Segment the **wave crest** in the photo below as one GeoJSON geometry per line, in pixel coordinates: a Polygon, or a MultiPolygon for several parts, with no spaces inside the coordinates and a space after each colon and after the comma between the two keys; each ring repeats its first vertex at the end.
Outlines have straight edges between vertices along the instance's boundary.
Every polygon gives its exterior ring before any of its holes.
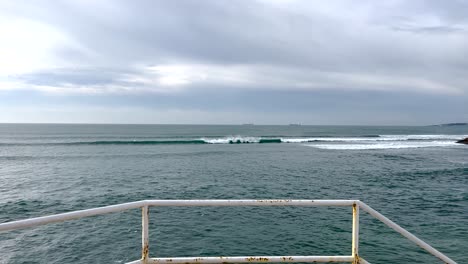
{"type": "Polygon", "coordinates": [[[147,145],[192,144],[249,144],[280,143],[318,143],[309,145],[320,148],[337,149],[354,149],[403,148],[402,146],[417,147],[429,144],[437,146],[446,144],[449,145],[462,138],[468,137],[467,135],[368,135],[366,136],[352,136],[348,137],[342,136],[297,137],[293,137],[239,136],[214,137],[192,138],[181,139],[179,138],[169,138],[160,140],[134,139],[110,140],[86,141],[62,142],[53,141],[39,142],[6,142],[0,143],[0,146],[32,146],[65,145],[147,145]],[[320,144],[322,142],[331,144],[320,144]],[[414,142],[414,144],[409,143],[414,142]]]}
{"type": "Polygon", "coordinates": [[[416,148],[439,147],[445,147],[456,146],[460,145],[454,142],[446,141],[433,141],[429,142],[410,142],[412,143],[404,142],[395,142],[367,144],[307,144],[306,146],[322,149],[333,150],[366,150],[389,149],[399,149],[416,148]]]}

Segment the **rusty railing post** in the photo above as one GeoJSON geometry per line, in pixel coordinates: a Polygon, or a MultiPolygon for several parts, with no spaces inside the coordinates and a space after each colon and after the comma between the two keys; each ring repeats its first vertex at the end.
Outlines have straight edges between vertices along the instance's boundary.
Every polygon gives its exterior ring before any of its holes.
{"type": "Polygon", "coordinates": [[[141,262],[145,264],[146,264],[149,257],[149,210],[148,205],[146,205],[142,207],[142,257],[141,262]]]}
{"type": "Polygon", "coordinates": [[[353,205],[353,211],[352,232],[352,255],[354,259],[353,264],[358,264],[359,262],[359,251],[358,253],[359,247],[359,204],[355,203],[353,205]]]}

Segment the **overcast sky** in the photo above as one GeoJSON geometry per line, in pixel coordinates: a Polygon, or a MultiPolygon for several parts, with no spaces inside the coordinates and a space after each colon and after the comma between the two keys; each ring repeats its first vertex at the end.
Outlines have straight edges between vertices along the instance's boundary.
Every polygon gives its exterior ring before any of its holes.
{"type": "Polygon", "coordinates": [[[468,121],[468,1],[296,1],[292,0],[232,1],[168,1],[141,0],[14,1],[0,0],[0,122],[118,123],[273,124],[301,123],[306,124],[418,125],[468,121]]]}

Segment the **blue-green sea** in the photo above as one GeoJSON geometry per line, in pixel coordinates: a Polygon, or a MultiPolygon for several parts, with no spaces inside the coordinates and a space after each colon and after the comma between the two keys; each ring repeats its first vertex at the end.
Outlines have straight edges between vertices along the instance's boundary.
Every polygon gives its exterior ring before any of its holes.
{"type": "MultiPolygon", "coordinates": [[[[468,263],[468,146],[453,142],[468,136],[468,126],[421,126],[407,127],[385,126],[316,126],[294,125],[287,126],[231,125],[83,125],[39,124],[0,124],[0,222],[4,222],[145,199],[360,199],[433,246],[459,263],[468,263]]],[[[150,257],[273,255],[351,255],[351,207],[204,207],[152,208],[150,212],[150,257]]],[[[0,263],[124,263],[141,257],[141,210],[129,211],[0,233],[0,263]]],[[[372,263],[440,263],[438,260],[361,210],[360,237],[360,255],[372,263]]]]}

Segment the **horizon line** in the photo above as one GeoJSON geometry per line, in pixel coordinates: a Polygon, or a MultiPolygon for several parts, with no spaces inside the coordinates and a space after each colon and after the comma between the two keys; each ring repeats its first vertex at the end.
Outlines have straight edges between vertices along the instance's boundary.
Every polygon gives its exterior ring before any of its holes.
{"type": "Polygon", "coordinates": [[[291,126],[295,127],[299,126],[368,126],[366,127],[375,126],[397,126],[408,127],[437,126],[455,124],[468,125],[468,122],[454,122],[438,124],[411,125],[397,124],[333,124],[304,124],[300,123],[280,124],[266,124],[244,123],[221,123],[217,124],[203,123],[97,123],[93,123],[69,122],[65,123],[57,122],[0,122],[0,125],[177,125],[181,126],[184,125],[215,126],[291,126]]]}

